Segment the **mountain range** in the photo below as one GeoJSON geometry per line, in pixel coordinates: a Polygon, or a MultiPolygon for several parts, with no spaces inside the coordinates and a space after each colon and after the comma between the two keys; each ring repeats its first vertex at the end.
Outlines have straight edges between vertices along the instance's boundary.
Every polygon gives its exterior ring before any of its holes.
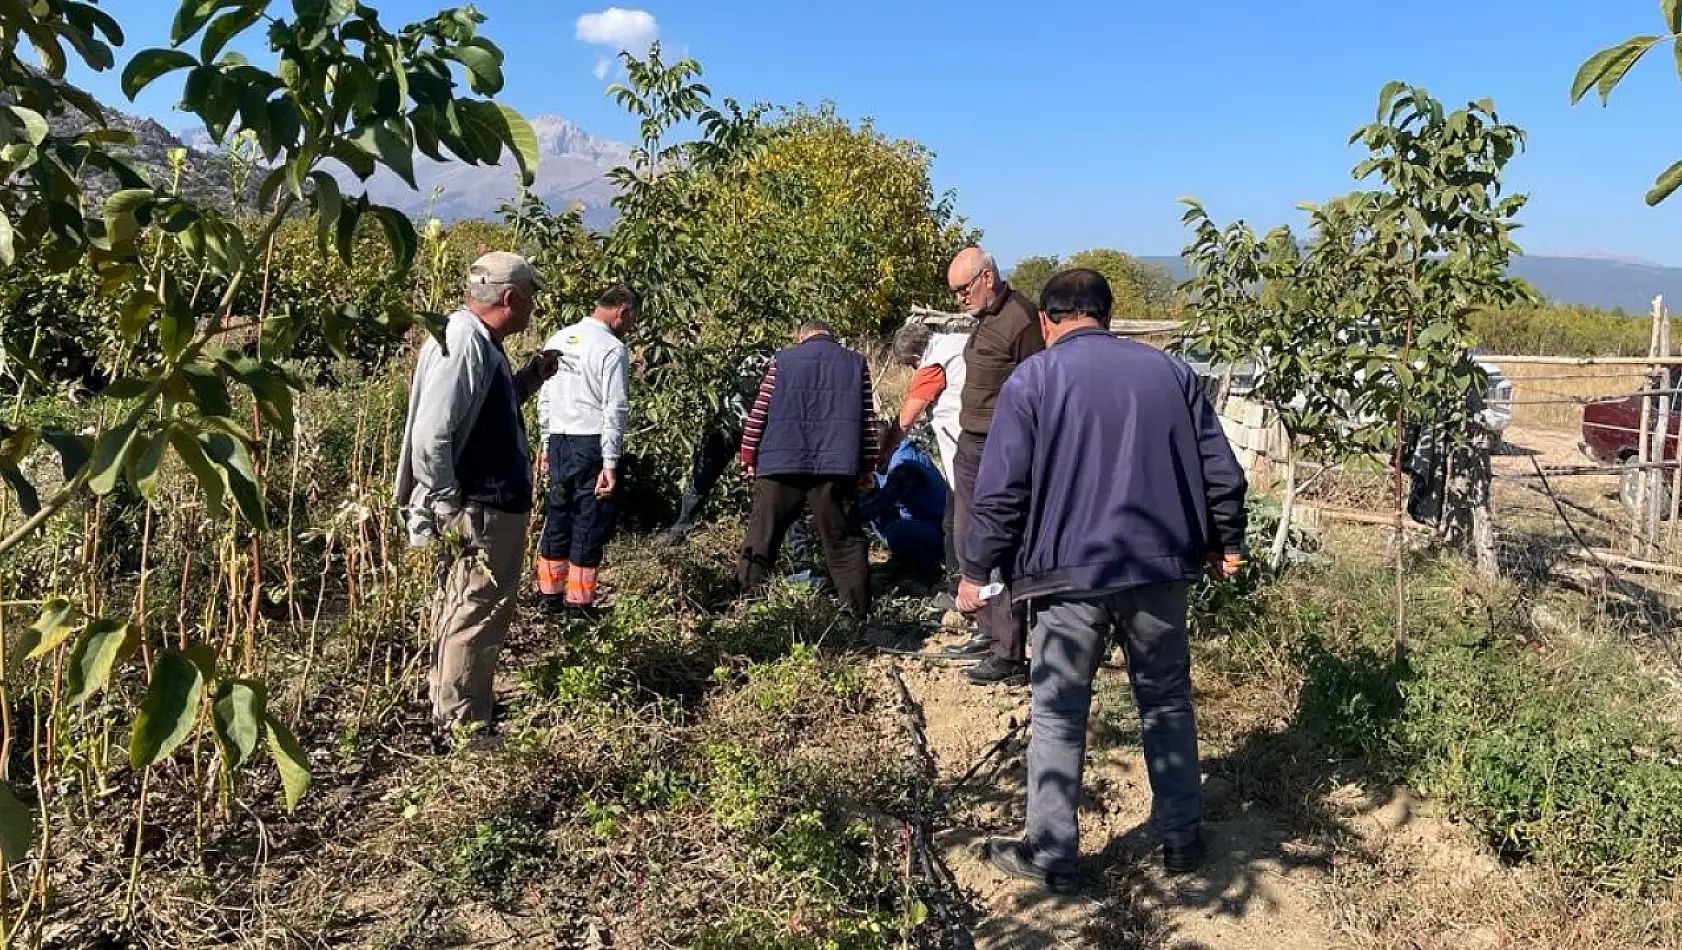
{"type": "MultiPolygon", "coordinates": [[[[1633,315],[1650,313],[1653,297],[1663,295],[1674,312],[1682,309],[1682,268],[1665,267],[1645,261],[1594,254],[1575,256],[1526,255],[1512,260],[1510,273],[1529,282],[1548,300],[1560,304],[1582,305],[1622,310],[1633,315]]],[[[1188,269],[1182,258],[1157,256],[1139,259],[1163,267],[1179,282],[1186,278],[1188,269]]]]}
{"type": "MultiPolygon", "coordinates": [[[[1682,268],[1663,267],[1645,261],[1587,254],[1572,256],[1525,255],[1512,262],[1512,273],[1528,281],[1553,302],[1622,309],[1632,314],[1647,314],[1654,296],[1661,294],[1682,308],[1682,268]]],[[[366,189],[372,199],[416,216],[429,215],[446,220],[496,217],[499,205],[516,194],[516,170],[512,157],[496,167],[434,162],[418,155],[415,164],[418,191],[382,167],[364,184],[342,167],[328,167],[352,194],[366,189]]],[[[532,191],[557,209],[576,203],[583,205],[586,224],[602,229],[612,224],[614,188],[606,174],[628,158],[629,145],[596,137],[564,117],[542,114],[530,120],[540,145],[541,156],[532,191]]],[[[199,201],[225,201],[231,189],[227,166],[201,128],[172,133],[158,122],[107,108],[107,122],[135,134],[132,158],[156,181],[170,180],[169,150],[185,145],[199,154],[185,169],[182,191],[199,201]]],[[[55,132],[75,131],[87,124],[85,118],[69,110],[48,120],[55,132]]],[[[1180,257],[1142,257],[1163,267],[1178,281],[1186,277],[1186,265],[1180,257]]],[[[113,186],[98,179],[83,183],[96,200],[113,186]]]]}
{"type": "MultiPolygon", "coordinates": [[[[517,193],[517,166],[510,155],[498,166],[470,165],[458,162],[439,163],[417,153],[414,169],[418,190],[410,188],[401,178],[381,165],[367,182],[361,182],[343,166],[331,161],[322,166],[337,177],[347,194],[365,190],[372,201],[397,208],[415,217],[434,216],[446,221],[496,217],[499,206],[517,193]]],[[[628,161],[630,146],[594,137],[566,118],[543,114],[530,120],[539,143],[540,159],[531,191],[557,210],[576,204],[583,205],[585,225],[605,228],[614,219],[610,201],[617,192],[606,176],[611,169],[628,161]]],[[[202,128],[189,128],[176,136],[198,152],[214,153],[217,147],[202,128]]]]}

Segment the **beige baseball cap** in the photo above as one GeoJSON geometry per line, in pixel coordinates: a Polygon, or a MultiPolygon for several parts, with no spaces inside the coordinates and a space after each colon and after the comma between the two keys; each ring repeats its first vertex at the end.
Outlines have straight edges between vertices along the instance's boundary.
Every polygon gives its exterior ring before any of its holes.
{"type": "Polygon", "coordinates": [[[470,266],[468,280],[469,284],[507,285],[524,284],[538,290],[544,289],[546,285],[538,276],[526,259],[519,255],[502,251],[492,251],[481,256],[470,266]]]}

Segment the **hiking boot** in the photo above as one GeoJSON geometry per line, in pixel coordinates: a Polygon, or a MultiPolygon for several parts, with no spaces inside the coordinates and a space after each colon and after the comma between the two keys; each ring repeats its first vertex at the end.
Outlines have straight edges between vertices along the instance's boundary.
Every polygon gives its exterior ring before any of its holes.
{"type": "Polygon", "coordinates": [[[1078,878],[1073,874],[1047,871],[1034,864],[1024,843],[1020,840],[1003,838],[992,838],[987,841],[984,855],[991,866],[1010,877],[1035,882],[1051,894],[1065,896],[1077,894],[1079,890],[1078,878]]]}
{"type": "Polygon", "coordinates": [[[538,599],[538,612],[545,616],[557,616],[566,612],[566,604],[563,595],[540,595],[538,599]]]}
{"type": "Polygon", "coordinates": [[[989,656],[980,663],[965,670],[964,675],[972,684],[983,685],[1023,686],[1027,684],[1029,668],[1028,662],[1007,660],[996,656],[989,656]]]}
{"type": "Polygon", "coordinates": [[[1207,857],[1207,843],[1199,832],[1190,841],[1176,845],[1164,844],[1162,851],[1163,865],[1166,873],[1175,876],[1195,873],[1200,869],[1207,857]]]}
{"type": "Polygon", "coordinates": [[[953,657],[974,657],[979,658],[990,653],[992,644],[987,636],[973,635],[960,643],[946,647],[940,651],[940,656],[953,657]]]}

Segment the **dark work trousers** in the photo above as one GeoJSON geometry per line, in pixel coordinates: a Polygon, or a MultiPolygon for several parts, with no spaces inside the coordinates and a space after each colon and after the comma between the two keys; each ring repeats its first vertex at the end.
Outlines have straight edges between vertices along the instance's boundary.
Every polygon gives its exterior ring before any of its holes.
{"type": "Polygon", "coordinates": [[[947,502],[943,518],[945,574],[947,592],[956,595],[957,585],[961,572],[957,551],[958,541],[955,530],[956,500],[955,493],[949,486],[947,494],[947,502]]]}
{"type": "Polygon", "coordinates": [[[738,586],[745,595],[760,591],[773,568],[788,529],[808,506],[826,556],[829,578],[842,602],[861,620],[869,613],[868,543],[857,499],[857,476],[788,475],[784,476],[760,476],[755,480],[752,508],[737,573],[738,586]]]}
{"type": "Polygon", "coordinates": [[[719,480],[730,464],[740,444],[742,433],[741,427],[715,427],[706,433],[694,453],[688,483],[685,488],[677,524],[687,531],[692,529],[699,523],[700,511],[716,487],[719,480]]]}
{"type": "MultiPolygon", "coordinates": [[[[683,493],[679,515],[672,529],[686,535],[698,526],[701,510],[709,499],[723,474],[734,460],[742,438],[742,427],[733,424],[711,428],[694,451],[689,477],[683,493]]],[[[798,558],[809,557],[811,541],[806,524],[801,519],[790,526],[786,539],[792,553],[798,558]]]]}
{"type": "Polygon", "coordinates": [[[602,468],[599,436],[549,435],[548,440],[548,488],[540,553],[545,559],[565,561],[578,568],[595,568],[601,565],[605,545],[612,531],[616,514],[616,502],[612,499],[598,499],[595,494],[596,482],[602,468]]]}
{"type": "Polygon", "coordinates": [[[1077,816],[1094,676],[1113,637],[1121,643],[1140,720],[1144,754],[1152,795],[1151,826],[1164,845],[1183,847],[1196,839],[1202,811],[1201,779],[1190,677],[1186,584],[1178,581],[1145,585],[1102,596],[1070,594],[1032,600],[1031,730],[1027,754],[1028,774],[1025,841],[1036,866],[1051,872],[1075,872],[1079,852],[1077,816]]]}
{"type": "MultiPolygon", "coordinates": [[[[978,632],[991,642],[993,655],[1006,660],[1021,661],[1026,658],[1027,624],[1025,605],[1013,603],[1008,588],[1004,592],[988,599],[976,615],[978,632]]],[[[976,479],[979,472],[984,444],[984,436],[965,431],[960,434],[953,460],[954,492],[956,500],[953,529],[954,544],[959,552],[967,542],[973,515],[973,498],[976,479]]],[[[987,580],[1004,580],[996,576],[987,580]]]]}

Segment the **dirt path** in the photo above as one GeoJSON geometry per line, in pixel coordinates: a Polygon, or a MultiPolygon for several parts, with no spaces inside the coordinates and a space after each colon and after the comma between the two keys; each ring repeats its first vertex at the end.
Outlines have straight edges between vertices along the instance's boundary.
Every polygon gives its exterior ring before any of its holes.
{"type": "MultiPolygon", "coordinates": [[[[1106,669],[1100,674],[1090,738],[1081,821],[1083,878],[1090,883],[1080,898],[1055,898],[996,872],[977,855],[987,837],[1021,832],[1024,778],[1019,740],[985,766],[952,800],[953,825],[935,839],[954,875],[984,915],[975,925],[976,945],[984,950],[1059,948],[1173,948],[1177,950],[1261,950],[1386,945],[1363,921],[1396,916],[1388,907],[1365,913],[1350,904],[1371,889],[1367,874],[1378,866],[1455,892],[1487,885],[1489,876],[1506,873],[1458,830],[1436,819],[1403,789],[1372,795],[1348,785],[1313,790],[1307,816],[1268,807],[1272,782],[1266,774],[1244,774],[1280,752],[1231,750],[1206,742],[1206,826],[1212,854],[1204,873],[1177,880],[1161,874],[1145,824],[1151,801],[1132,708],[1122,670],[1106,669]]],[[[1028,690],[981,689],[962,680],[957,667],[930,666],[902,659],[883,659],[896,665],[922,711],[928,740],[946,784],[965,774],[1027,714],[1028,690]]],[[[1221,715],[1218,705],[1200,711],[1205,718],[1221,715]]]]}

